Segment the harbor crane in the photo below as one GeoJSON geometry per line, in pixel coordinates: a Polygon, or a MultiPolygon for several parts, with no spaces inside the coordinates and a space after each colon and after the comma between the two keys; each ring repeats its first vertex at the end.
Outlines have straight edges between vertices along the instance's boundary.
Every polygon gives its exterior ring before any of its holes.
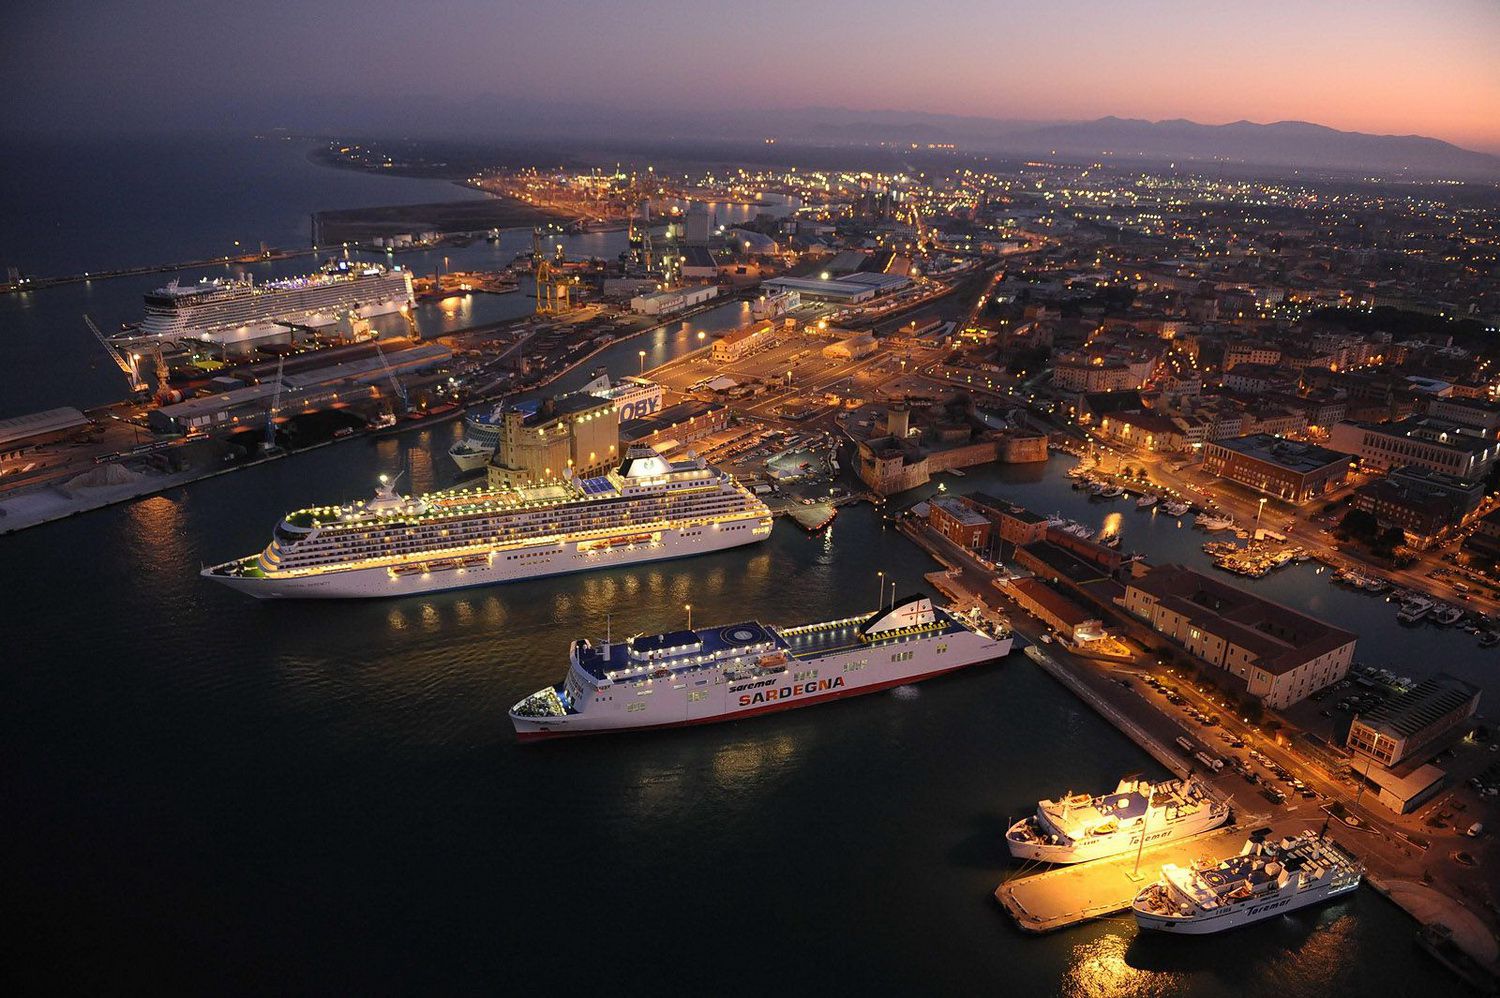
{"type": "Polygon", "coordinates": [[[406,390],[398,378],[394,370],[388,362],[377,338],[374,342],[378,357],[395,393],[401,400],[403,412],[409,410],[410,404],[406,390]]]}
{"type": "Polygon", "coordinates": [[[265,432],[264,451],[270,452],[276,449],[275,434],[275,419],[280,407],[281,397],[284,383],[282,379],[283,375],[285,355],[281,355],[278,359],[276,378],[276,386],[272,401],[268,411],[265,432]]]}
{"type": "Polygon", "coordinates": [[[571,288],[576,279],[558,272],[552,264],[542,259],[537,266],[535,278],[536,292],[536,313],[541,314],[562,314],[572,309],[571,288]]]}
{"type": "Polygon", "coordinates": [[[104,349],[115,364],[129,378],[130,390],[134,393],[143,393],[149,391],[149,387],[139,374],[138,355],[132,354],[123,354],[112,345],[107,338],[99,329],[89,315],[84,314],[83,319],[92,334],[104,349]]]}

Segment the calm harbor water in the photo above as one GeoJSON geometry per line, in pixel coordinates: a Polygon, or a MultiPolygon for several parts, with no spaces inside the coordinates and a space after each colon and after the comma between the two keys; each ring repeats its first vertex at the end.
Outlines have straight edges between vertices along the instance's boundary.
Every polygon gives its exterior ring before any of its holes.
{"type": "MultiPolygon", "coordinates": [[[[780,624],[862,611],[874,603],[877,570],[915,590],[934,565],[865,506],[844,510],[830,531],[811,537],[782,521],[764,545],[681,561],[397,601],[262,604],[197,579],[199,565],[260,548],[285,509],[364,494],[379,472],[406,468],[418,489],[451,483],[451,425],[383,440],[357,440],[0,539],[3,740],[0,792],[11,820],[3,882],[23,921],[10,976],[36,988],[403,991],[440,989],[743,993],[971,993],[1182,996],[1430,993],[1449,984],[1414,948],[1412,922],[1373,893],[1216,939],[1147,939],[1118,919],[1035,940],[1015,932],[989,894],[1009,871],[1002,830],[1042,795],[1103,785],[1156,764],[1020,656],[916,687],[730,726],[525,746],[515,744],[504,711],[519,697],[563,675],[567,643],[577,635],[677,627],[688,601],[701,624],[753,617],[780,624]]],[[[951,491],[988,490],[1080,518],[1120,513],[1127,541],[1159,560],[1192,560],[1203,535],[1118,505],[1108,510],[1071,491],[1059,458],[1042,467],[985,469],[943,480],[951,491]]],[[[1379,602],[1283,574],[1258,584],[1347,619],[1384,656],[1446,635],[1399,629],[1379,602]]],[[[668,327],[601,357],[620,375],[691,347],[691,330],[668,327]]],[[[78,308],[69,288],[32,295],[30,329],[61,329],[78,308]]],[[[1468,638],[1443,665],[1486,668],[1468,638]]]]}

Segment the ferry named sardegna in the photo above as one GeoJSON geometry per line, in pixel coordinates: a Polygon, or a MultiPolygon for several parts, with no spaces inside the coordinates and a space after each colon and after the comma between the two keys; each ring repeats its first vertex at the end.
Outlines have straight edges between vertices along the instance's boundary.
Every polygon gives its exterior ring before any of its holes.
{"type": "Polygon", "coordinates": [[[1009,633],[991,633],[980,620],[938,608],[926,596],[911,596],[871,614],[779,629],[753,621],[712,628],[635,636],[623,642],[574,640],[569,671],[562,684],[544,689],[516,703],[509,714],[520,739],[708,723],[787,709],[906,684],[1007,655],[1013,647],[1009,633]]]}

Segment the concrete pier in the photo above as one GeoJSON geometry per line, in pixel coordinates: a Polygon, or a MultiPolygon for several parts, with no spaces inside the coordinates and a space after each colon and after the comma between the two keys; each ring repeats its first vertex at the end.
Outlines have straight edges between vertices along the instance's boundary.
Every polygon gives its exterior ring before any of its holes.
{"type": "Polygon", "coordinates": [[[994,895],[1023,931],[1040,935],[1127,910],[1139,890],[1158,878],[1161,866],[1170,862],[1183,867],[1196,860],[1212,864],[1239,853],[1250,831],[1242,826],[1228,826],[1191,838],[1145,849],[1139,859],[1139,875],[1134,875],[1138,858],[1134,850],[1120,856],[1051,869],[1035,875],[1015,878],[999,885],[994,895]]]}

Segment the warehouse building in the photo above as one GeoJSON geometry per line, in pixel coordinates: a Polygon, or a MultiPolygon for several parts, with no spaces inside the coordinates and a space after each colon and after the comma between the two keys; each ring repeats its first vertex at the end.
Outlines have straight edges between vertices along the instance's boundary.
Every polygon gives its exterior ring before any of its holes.
{"type": "Polygon", "coordinates": [[[878,345],[873,334],[866,332],[853,335],[824,347],[821,354],[826,358],[837,360],[851,360],[863,358],[874,352],[878,345]]]}
{"type": "Polygon", "coordinates": [[[1096,615],[1036,578],[1019,578],[1006,583],[1005,590],[1023,610],[1042,621],[1067,640],[1075,643],[1096,640],[1104,636],[1102,620],[1096,615]]]}
{"type": "Polygon", "coordinates": [[[712,349],[712,360],[716,363],[731,363],[742,359],[771,344],[775,334],[775,326],[770,322],[758,322],[733,330],[714,342],[712,349]]]}
{"type": "Polygon", "coordinates": [[[1396,767],[1408,758],[1438,749],[1445,738],[1466,726],[1477,711],[1480,693],[1477,687],[1446,673],[1439,673],[1422,681],[1408,691],[1369,712],[1355,714],[1345,743],[1350,750],[1388,767],[1396,767]]]}
{"type": "Polygon", "coordinates": [[[40,447],[67,439],[90,426],[90,422],[77,408],[61,407],[0,420],[0,461],[18,460],[40,447]]]}
{"type": "Polygon", "coordinates": [[[988,548],[991,526],[990,520],[957,497],[943,497],[931,500],[929,504],[928,524],[936,531],[962,547],[975,552],[988,548]]]}
{"type": "Polygon", "coordinates": [[[1204,470],[1220,478],[1244,485],[1258,492],[1296,503],[1304,502],[1319,496],[1343,483],[1349,470],[1350,455],[1312,444],[1285,440],[1263,432],[1243,437],[1208,442],[1204,446],[1204,470]]]}
{"type": "Polygon", "coordinates": [[[822,302],[844,305],[861,303],[875,297],[877,289],[868,285],[841,280],[826,280],[783,276],[764,281],[761,287],[769,292],[797,291],[803,301],[822,302]]]}
{"type": "Polygon", "coordinates": [[[631,308],[634,313],[645,315],[668,315],[698,305],[717,297],[719,290],[716,284],[706,285],[652,292],[631,298],[631,308]]]}
{"type": "Polygon", "coordinates": [[[376,385],[390,379],[387,369],[398,374],[421,371],[448,362],[453,352],[442,344],[426,343],[408,348],[371,357],[304,370],[299,373],[268,377],[257,384],[191,399],[154,409],[147,415],[149,429],[158,434],[223,431],[266,420],[274,406],[278,414],[301,413],[339,407],[378,396],[376,385]]]}
{"type": "Polygon", "coordinates": [[[685,401],[669,407],[650,417],[628,420],[620,425],[620,437],[626,446],[637,445],[649,446],[661,453],[692,442],[725,428],[728,424],[730,410],[724,405],[691,401],[685,401]]]}
{"type": "Polygon", "coordinates": [[[1268,707],[1282,709],[1345,677],[1352,662],[1357,635],[1179,565],[1155,566],[1142,577],[1126,582],[1123,608],[1199,658],[1240,678],[1268,707]]]}

